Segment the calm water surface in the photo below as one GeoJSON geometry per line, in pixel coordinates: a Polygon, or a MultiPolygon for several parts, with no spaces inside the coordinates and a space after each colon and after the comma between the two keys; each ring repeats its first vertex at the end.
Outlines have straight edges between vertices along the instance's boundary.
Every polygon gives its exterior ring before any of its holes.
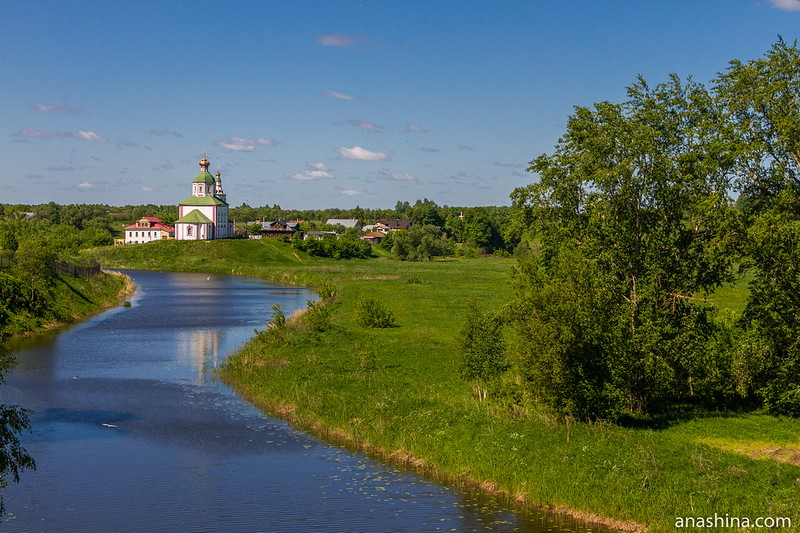
{"type": "Polygon", "coordinates": [[[309,291],[241,277],[131,271],[138,288],[130,308],[117,308],[57,335],[29,340],[16,348],[19,365],[0,390],[0,401],[32,409],[33,434],[24,436],[25,446],[38,462],[36,472],[24,472],[20,484],[10,484],[5,495],[7,514],[0,528],[6,531],[252,531],[297,532],[558,531],[586,531],[590,529],[543,515],[514,512],[491,499],[441,485],[409,472],[393,469],[355,453],[325,444],[259,412],[215,379],[214,369],[264,324],[276,302],[289,314],[315,297],[309,291]]]}

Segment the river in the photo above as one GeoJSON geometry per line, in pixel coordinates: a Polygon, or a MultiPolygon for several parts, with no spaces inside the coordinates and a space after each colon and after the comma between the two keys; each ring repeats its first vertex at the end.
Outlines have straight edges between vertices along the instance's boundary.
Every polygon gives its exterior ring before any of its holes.
{"type": "Polygon", "coordinates": [[[266,323],[273,305],[279,303],[287,316],[314,297],[309,290],[235,276],[129,271],[138,288],[129,307],[118,307],[56,334],[22,340],[14,348],[19,363],[0,390],[0,400],[30,409],[33,432],[21,440],[37,462],[37,471],[24,471],[19,485],[11,482],[5,492],[6,515],[0,527],[5,531],[133,532],[154,531],[376,532],[491,531],[495,532],[596,531],[547,514],[515,511],[486,496],[439,484],[414,473],[392,468],[345,449],[327,445],[260,412],[216,379],[214,369],[266,323]]]}

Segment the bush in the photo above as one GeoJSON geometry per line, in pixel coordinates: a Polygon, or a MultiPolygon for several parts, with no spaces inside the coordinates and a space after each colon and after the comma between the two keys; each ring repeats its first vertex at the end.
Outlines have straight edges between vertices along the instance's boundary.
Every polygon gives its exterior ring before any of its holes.
{"type": "Polygon", "coordinates": [[[355,309],[355,319],[357,323],[364,327],[381,328],[395,327],[395,317],[393,312],[382,303],[372,298],[362,298],[356,302],[355,309]]]}
{"type": "Polygon", "coordinates": [[[326,305],[321,301],[308,301],[306,311],[303,316],[306,323],[316,332],[322,332],[330,329],[332,322],[332,305],[326,305]]]}

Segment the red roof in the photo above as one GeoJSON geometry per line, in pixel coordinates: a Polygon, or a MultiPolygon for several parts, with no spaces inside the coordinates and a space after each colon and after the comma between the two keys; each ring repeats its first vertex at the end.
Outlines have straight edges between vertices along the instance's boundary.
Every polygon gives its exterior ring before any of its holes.
{"type": "MultiPolygon", "coordinates": [[[[174,232],[174,228],[163,224],[159,222],[148,228],[138,226],[135,224],[125,227],[126,230],[139,230],[158,229],[162,229],[168,232],[174,232]]],[[[154,217],[146,217],[149,218],[156,218],[154,217]]]]}

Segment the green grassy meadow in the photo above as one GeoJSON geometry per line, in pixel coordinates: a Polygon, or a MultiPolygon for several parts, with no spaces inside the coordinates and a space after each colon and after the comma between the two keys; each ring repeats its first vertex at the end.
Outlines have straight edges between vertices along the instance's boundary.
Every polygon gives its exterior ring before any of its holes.
{"type": "MultiPolygon", "coordinates": [[[[666,420],[646,420],[626,425],[570,423],[558,422],[528,399],[479,402],[471,385],[459,378],[458,334],[470,299],[478,300],[486,310],[499,309],[511,296],[509,273],[515,261],[505,258],[464,259],[414,263],[381,259],[340,261],[307,257],[278,241],[165,242],[94,250],[93,254],[104,266],[232,273],[316,287],[332,282],[337,290],[331,324],[325,331],[312,331],[302,319],[291,320],[285,332],[258,335],[224,365],[221,377],[258,406],[328,440],[356,447],[385,460],[408,465],[452,483],[469,485],[504,495],[517,504],[544,507],[603,523],[619,530],[673,531],[678,516],[790,517],[800,531],[800,422],[751,412],[700,413],[666,420]],[[359,327],[353,317],[354,302],[365,295],[380,301],[394,312],[397,327],[382,329],[359,327]]],[[[714,304],[740,313],[746,293],[745,283],[715,293],[714,304]]]]}

